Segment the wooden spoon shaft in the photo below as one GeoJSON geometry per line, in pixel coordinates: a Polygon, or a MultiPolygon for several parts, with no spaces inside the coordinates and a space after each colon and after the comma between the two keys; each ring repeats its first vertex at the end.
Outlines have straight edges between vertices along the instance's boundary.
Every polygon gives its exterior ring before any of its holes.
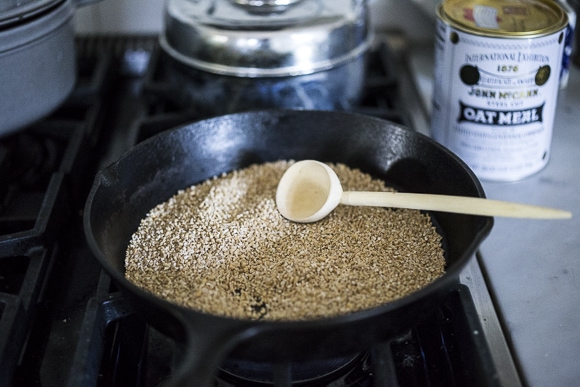
{"type": "Polygon", "coordinates": [[[473,215],[521,218],[550,219],[565,219],[573,217],[570,212],[549,208],[522,204],[481,198],[446,195],[385,192],[369,192],[347,191],[342,194],[340,203],[345,205],[390,207],[447,212],[473,215]]]}

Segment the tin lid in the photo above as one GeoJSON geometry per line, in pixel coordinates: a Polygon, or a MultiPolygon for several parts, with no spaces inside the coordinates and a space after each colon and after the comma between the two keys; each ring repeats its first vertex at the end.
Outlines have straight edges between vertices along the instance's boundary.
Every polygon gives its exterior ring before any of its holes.
{"type": "Polygon", "coordinates": [[[160,43],[165,52],[183,63],[195,68],[219,74],[246,77],[272,77],[307,74],[332,68],[361,55],[370,45],[371,37],[365,0],[168,0],[165,12],[165,28],[160,37],[160,43]]]}
{"type": "Polygon", "coordinates": [[[550,0],[444,0],[438,11],[439,17],[456,27],[465,31],[498,37],[530,37],[549,34],[563,29],[568,23],[567,15],[557,1],[550,0]]]}

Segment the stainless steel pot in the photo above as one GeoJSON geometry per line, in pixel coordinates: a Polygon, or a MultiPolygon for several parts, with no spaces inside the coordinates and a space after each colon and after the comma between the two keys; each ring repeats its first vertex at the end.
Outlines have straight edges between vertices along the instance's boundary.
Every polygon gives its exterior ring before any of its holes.
{"type": "Polygon", "coordinates": [[[365,53],[372,41],[368,18],[368,8],[365,0],[169,0],[165,10],[165,27],[160,39],[161,47],[168,56],[171,69],[169,76],[180,105],[200,107],[211,113],[222,114],[257,108],[281,107],[332,110],[347,109],[358,103],[362,93],[365,65],[365,53]]]}
{"type": "Polygon", "coordinates": [[[76,69],[74,49],[74,33],[72,19],[76,7],[94,2],[96,0],[47,0],[9,1],[0,0],[0,136],[6,135],[24,127],[52,112],[68,95],[72,89],[76,80],[76,69]]]}

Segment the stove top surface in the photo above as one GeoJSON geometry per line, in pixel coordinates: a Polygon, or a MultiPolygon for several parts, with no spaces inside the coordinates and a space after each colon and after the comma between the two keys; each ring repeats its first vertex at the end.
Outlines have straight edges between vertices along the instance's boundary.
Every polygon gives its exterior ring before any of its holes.
{"type": "MultiPolygon", "coordinates": [[[[179,361],[180,345],[148,325],[130,305],[93,258],[85,242],[82,227],[82,209],[96,171],[112,162],[137,143],[164,130],[206,117],[200,111],[178,109],[167,96],[171,93],[163,79],[163,60],[154,37],[80,37],[77,42],[79,57],[79,81],[70,98],[57,112],[21,132],[0,140],[0,347],[0,385],[135,386],[154,386],[168,380],[179,361]]],[[[229,360],[219,370],[215,386],[275,385],[352,386],[466,386],[500,385],[500,373],[486,334],[488,324],[481,320],[478,304],[490,302],[474,296],[468,282],[476,281],[470,277],[467,284],[457,284],[434,315],[391,342],[379,343],[365,352],[346,357],[299,364],[266,364],[229,360]]],[[[354,112],[372,115],[412,127],[413,120],[402,104],[399,68],[388,45],[380,44],[370,54],[364,101],[354,112]]]]}

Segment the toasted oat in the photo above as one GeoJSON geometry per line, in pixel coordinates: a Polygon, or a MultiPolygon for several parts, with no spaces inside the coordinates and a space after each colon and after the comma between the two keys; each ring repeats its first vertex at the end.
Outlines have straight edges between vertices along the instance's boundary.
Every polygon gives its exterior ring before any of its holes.
{"type": "MultiPolygon", "coordinates": [[[[301,224],[288,221],[279,214],[274,201],[277,184],[291,160],[255,165],[220,176],[180,191],[170,199],[152,209],[133,236],[126,253],[126,277],[139,286],[174,303],[208,313],[244,319],[299,320],[329,317],[374,307],[402,297],[423,287],[444,273],[445,262],[440,237],[427,214],[412,210],[340,206],[329,216],[317,223],[301,224]]],[[[391,190],[380,180],[341,164],[332,165],[346,190],[391,190]]]]}

